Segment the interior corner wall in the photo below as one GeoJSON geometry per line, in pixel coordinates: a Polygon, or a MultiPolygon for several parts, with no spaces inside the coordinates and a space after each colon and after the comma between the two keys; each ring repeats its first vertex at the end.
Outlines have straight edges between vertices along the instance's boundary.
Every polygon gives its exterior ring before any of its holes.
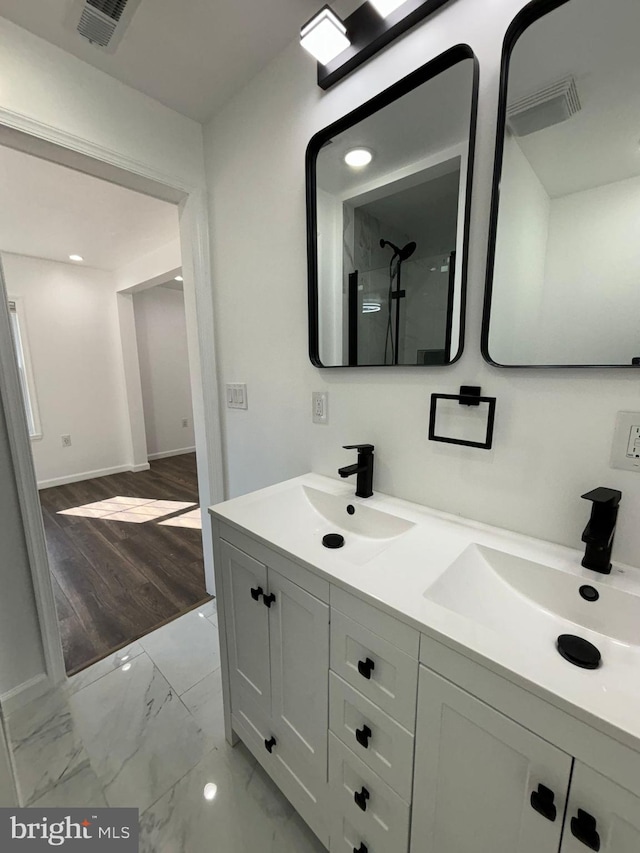
{"type": "MultiPolygon", "coordinates": [[[[505,140],[493,284],[493,308],[491,317],[490,354],[495,361],[502,364],[531,363],[542,360],[547,361],[537,336],[531,334],[532,329],[537,328],[544,298],[551,201],[545,189],[513,136],[507,135],[505,140]]],[[[550,338],[544,325],[543,339],[550,338]]]]}
{"type": "Polygon", "coordinates": [[[328,91],[318,89],[315,64],[295,41],[213,118],[205,133],[210,202],[212,256],[221,382],[247,382],[249,410],[223,409],[228,487],[233,496],[311,470],[334,477],[339,466],[353,460],[341,445],[366,441],[376,445],[374,489],[457,514],[578,548],[589,509],[579,496],[598,484],[623,490],[615,547],[615,559],[637,564],[640,551],[640,487],[637,474],[608,467],[616,411],[638,409],[637,375],[619,370],[501,370],[482,361],[480,345],[502,45],[507,27],[528,0],[479,3],[475,0],[455,0],[328,91]],[[461,359],[451,367],[316,370],[307,358],[307,322],[305,191],[305,150],[311,135],[459,42],[471,45],[480,63],[479,109],[470,232],[465,348],[461,359]],[[486,395],[498,397],[493,450],[487,451],[428,442],[429,397],[433,392],[455,393],[462,384],[478,384],[486,395]],[[311,418],[311,391],[329,392],[329,424],[313,425],[311,418]]]}
{"type": "Polygon", "coordinates": [[[44,488],[73,478],[82,479],[122,470],[129,464],[128,419],[114,278],[111,273],[85,267],[3,253],[2,258],[8,295],[20,298],[26,329],[43,438],[31,443],[38,484],[44,488]],[[63,447],[61,436],[71,434],[72,447],[63,447]]]}
{"type": "Polygon", "coordinates": [[[148,454],[150,458],[193,451],[195,442],[193,422],[184,295],[182,291],[160,286],[137,293],[133,296],[144,415],[148,454]],[[189,421],[187,427],[182,426],[182,419],[189,421]]]}

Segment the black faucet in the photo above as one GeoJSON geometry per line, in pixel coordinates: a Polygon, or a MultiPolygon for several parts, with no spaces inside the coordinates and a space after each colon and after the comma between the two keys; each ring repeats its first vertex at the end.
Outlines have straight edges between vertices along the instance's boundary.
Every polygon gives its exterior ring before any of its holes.
{"type": "Polygon", "coordinates": [[[356,473],[357,477],[356,497],[368,498],[373,495],[372,485],[374,461],[374,446],[370,444],[354,445],[344,446],[344,449],[356,449],[358,452],[358,459],[357,463],[338,469],[338,474],[344,479],[356,473]]]}
{"type": "Polygon", "coordinates": [[[618,507],[623,494],[618,490],[603,487],[599,487],[581,496],[585,499],[593,502],[590,519],[582,534],[582,541],[586,544],[585,555],[581,563],[583,567],[608,575],[612,569],[611,554],[618,512],[618,507]]]}

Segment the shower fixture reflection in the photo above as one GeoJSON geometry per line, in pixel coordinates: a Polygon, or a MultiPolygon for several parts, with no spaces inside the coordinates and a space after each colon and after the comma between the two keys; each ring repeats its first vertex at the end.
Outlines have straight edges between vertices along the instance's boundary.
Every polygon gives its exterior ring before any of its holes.
{"type": "Polygon", "coordinates": [[[394,251],[389,264],[388,317],[385,342],[384,361],[385,365],[389,363],[395,365],[399,364],[400,310],[400,299],[405,297],[406,293],[401,287],[401,275],[402,263],[412,256],[417,247],[416,242],[411,241],[402,248],[400,248],[390,241],[380,238],[380,248],[390,247],[394,251]],[[392,324],[392,307],[395,299],[395,331],[392,324]],[[391,361],[388,362],[389,344],[391,345],[391,361]]]}

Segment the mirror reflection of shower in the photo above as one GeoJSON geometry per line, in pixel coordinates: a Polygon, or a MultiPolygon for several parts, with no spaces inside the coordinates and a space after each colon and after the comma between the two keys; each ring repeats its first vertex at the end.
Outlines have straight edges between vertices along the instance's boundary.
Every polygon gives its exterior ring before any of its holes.
{"type": "Polygon", "coordinates": [[[385,341],[384,364],[399,364],[400,313],[400,299],[407,295],[401,288],[401,275],[402,263],[408,259],[416,250],[417,246],[416,242],[410,241],[401,249],[390,241],[381,238],[379,242],[381,248],[390,247],[393,251],[389,266],[389,285],[387,301],[387,325],[385,341]],[[395,330],[392,323],[393,305],[395,299],[395,330]]]}

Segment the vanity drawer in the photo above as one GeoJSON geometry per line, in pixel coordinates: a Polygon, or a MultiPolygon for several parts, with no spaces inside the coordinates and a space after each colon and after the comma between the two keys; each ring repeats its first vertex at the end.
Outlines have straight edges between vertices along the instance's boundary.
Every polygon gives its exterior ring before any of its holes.
{"type": "Polygon", "coordinates": [[[406,853],[409,839],[410,807],[375,773],[349,750],[334,734],[329,733],[329,783],[331,803],[331,853],[352,853],[363,842],[371,853],[406,853]]]}
{"type": "Polygon", "coordinates": [[[370,767],[406,801],[410,803],[412,785],[414,741],[414,736],[373,703],[331,671],[330,676],[330,729],[339,738],[364,762],[370,767]]]}
{"type": "Polygon", "coordinates": [[[331,669],[380,707],[412,733],[415,729],[418,665],[418,661],[367,628],[355,622],[337,610],[333,610],[331,617],[331,669]]]}

